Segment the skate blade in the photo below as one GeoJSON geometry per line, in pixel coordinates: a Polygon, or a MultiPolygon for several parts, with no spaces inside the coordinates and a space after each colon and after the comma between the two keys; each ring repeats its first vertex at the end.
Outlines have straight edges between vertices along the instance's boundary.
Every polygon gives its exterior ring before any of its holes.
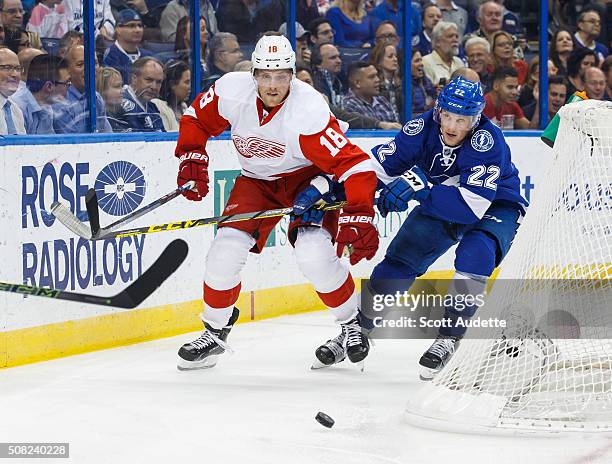
{"type": "Polygon", "coordinates": [[[422,366],[420,368],[419,376],[420,380],[425,381],[431,381],[436,375],[440,370],[438,369],[429,368],[422,366]]]}
{"type": "Polygon", "coordinates": [[[208,369],[216,366],[218,359],[218,355],[212,355],[201,361],[189,361],[185,360],[179,356],[177,364],[177,369],[181,371],[197,370],[202,369],[208,369]]]}
{"type": "Polygon", "coordinates": [[[328,365],[323,363],[315,357],[315,358],[311,366],[311,370],[317,370],[322,369],[329,368],[335,365],[337,365],[341,363],[346,359],[344,358],[343,358],[339,361],[335,363],[331,364],[328,365]]]}
{"type": "Polygon", "coordinates": [[[328,368],[332,366],[333,364],[332,365],[328,365],[324,364],[317,360],[315,360],[312,364],[310,368],[312,370],[316,370],[328,368]]]}
{"type": "Polygon", "coordinates": [[[363,373],[365,369],[365,359],[356,363],[355,363],[359,368],[361,370],[359,371],[363,373]]]}

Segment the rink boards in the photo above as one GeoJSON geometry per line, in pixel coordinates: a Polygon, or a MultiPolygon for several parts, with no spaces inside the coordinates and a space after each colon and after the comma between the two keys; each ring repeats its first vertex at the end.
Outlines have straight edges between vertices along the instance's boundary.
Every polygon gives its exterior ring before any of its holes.
{"type": "MultiPolygon", "coordinates": [[[[49,138],[21,138],[24,143],[1,145],[0,246],[3,265],[0,280],[102,295],[115,294],[128,285],[152,263],[171,240],[179,236],[189,242],[190,250],[186,263],[159,289],[136,310],[121,310],[2,293],[0,297],[0,368],[175,335],[199,329],[205,256],[215,233],[215,227],[208,227],[96,242],[88,242],[73,235],[46,212],[54,200],[60,200],[86,221],[84,198],[88,188],[95,188],[100,202],[102,226],[107,225],[175,188],[177,162],[173,155],[175,143],[171,134],[166,134],[156,141],[148,137],[126,142],[111,136],[66,138],[59,144],[49,144],[49,138]]],[[[297,268],[286,235],[288,220],[286,216],[280,221],[261,255],[251,255],[243,274],[242,292],[237,305],[241,310],[241,322],[322,309],[322,305],[297,268]]],[[[220,215],[239,169],[236,151],[228,137],[223,136],[208,142],[210,160],[210,194],[201,202],[191,202],[178,198],[132,224],[141,226],[220,215]]],[[[523,194],[531,199],[544,179],[543,172],[552,152],[539,140],[538,133],[520,133],[507,138],[520,173],[523,194]]],[[[375,220],[381,237],[381,247],[375,259],[355,266],[352,272],[355,277],[368,277],[372,268],[384,255],[384,251],[406,215],[392,214],[385,219],[377,216],[375,220]]],[[[453,249],[432,266],[430,277],[452,276],[453,249]]],[[[375,137],[362,131],[351,135],[352,140],[365,151],[391,137],[375,137]]]]}

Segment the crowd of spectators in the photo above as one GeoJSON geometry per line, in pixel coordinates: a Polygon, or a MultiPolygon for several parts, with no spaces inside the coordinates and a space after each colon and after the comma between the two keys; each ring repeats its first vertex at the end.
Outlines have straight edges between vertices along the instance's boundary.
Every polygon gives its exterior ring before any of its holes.
{"type": "MultiPolygon", "coordinates": [[[[403,24],[398,0],[296,0],[296,34],[297,78],[315,87],[326,98],[332,112],[355,128],[400,129],[406,104],[414,116],[431,109],[441,88],[458,74],[480,81],[486,96],[485,114],[506,130],[539,127],[539,66],[537,34],[525,27],[518,12],[530,10],[527,0],[412,0],[409,7],[412,51],[409,76],[402,76],[403,24]],[[404,77],[411,79],[412,101],[403,102],[404,77]]],[[[94,0],[96,132],[175,131],[191,97],[191,50],[188,0],[94,0]]],[[[55,134],[87,132],[82,0],[0,0],[0,134],[55,134]]],[[[592,99],[610,100],[612,93],[612,73],[609,52],[611,3],[601,0],[570,2],[551,0],[548,51],[548,119],[552,118],[574,91],[583,91],[592,99]]],[[[220,76],[233,71],[250,71],[250,54],[260,34],[271,31],[287,35],[286,13],[289,4],[284,0],[200,0],[199,24],[201,91],[207,90],[220,76]]]]}

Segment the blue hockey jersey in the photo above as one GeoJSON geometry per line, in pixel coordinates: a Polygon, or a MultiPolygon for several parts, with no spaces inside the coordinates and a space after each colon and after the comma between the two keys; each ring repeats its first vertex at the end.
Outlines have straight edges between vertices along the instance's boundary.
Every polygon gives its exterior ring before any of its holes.
{"type": "Polygon", "coordinates": [[[132,131],[143,132],[161,132],[165,131],[159,110],[153,102],[144,102],[137,98],[131,87],[125,86],[122,93],[123,98],[121,106],[114,111],[109,111],[107,115],[111,126],[114,132],[128,132],[132,131]]]}
{"type": "Polygon", "coordinates": [[[403,128],[393,140],[385,144],[372,148],[372,155],[379,179],[386,184],[416,165],[423,170],[432,186],[430,196],[421,203],[423,213],[450,222],[464,224],[471,224],[480,220],[494,200],[503,200],[527,206],[528,202],[520,195],[520,182],[517,169],[512,162],[510,150],[504,139],[502,131],[483,115],[479,123],[461,145],[454,147],[444,145],[441,136],[439,126],[433,119],[433,109],[405,124],[403,128]]]}
{"type": "Polygon", "coordinates": [[[102,64],[105,66],[112,67],[118,70],[121,74],[124,84],[129,84],[129,81],[132,65],[137,59],[154,55],[149,51],[142,48],[138,48],[136,53],[128,53],[116,42],[108,48],[103,55],[102,64]]]}

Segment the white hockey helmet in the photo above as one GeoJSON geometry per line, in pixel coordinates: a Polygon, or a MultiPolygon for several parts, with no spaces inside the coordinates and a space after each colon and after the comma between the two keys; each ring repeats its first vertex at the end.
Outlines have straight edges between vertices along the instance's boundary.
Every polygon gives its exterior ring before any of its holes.
{"type": "Polygon", "coordinates": [[[258,41],[252,54],[252,69],[253,73],[258,69],[276,70],[279,69],[291,69],[295,75],[295,68],[296,56],[288,39],[283,36],[269,35],[263,37],[258,41]]]}

